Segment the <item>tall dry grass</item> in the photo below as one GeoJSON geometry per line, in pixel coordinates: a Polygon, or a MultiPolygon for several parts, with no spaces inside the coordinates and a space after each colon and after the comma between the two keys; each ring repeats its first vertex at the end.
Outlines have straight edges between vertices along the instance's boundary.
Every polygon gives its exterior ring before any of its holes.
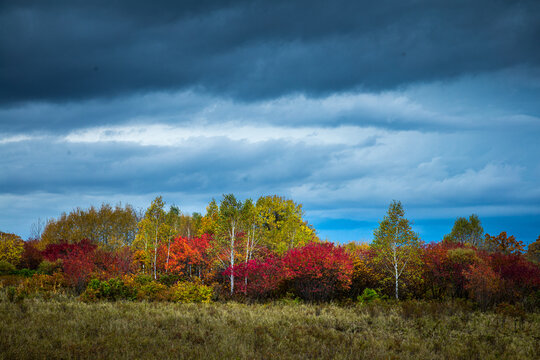
{"type": "Polygon", "coordinates": [[[65,296],[60,296],[47,300],[35,298],[10,303],[4,293],[0,301],[0,359],[194,359],[452,359],[538,359],[540,355],[540,314],[518,314],[475,311],[459,303],[438,303],[410,302],[395,304],[384,303],[352,306],[287,304],[281,303],[247,305],[237,303],[189,304],[126,302],[86,304],[65,296]]]}

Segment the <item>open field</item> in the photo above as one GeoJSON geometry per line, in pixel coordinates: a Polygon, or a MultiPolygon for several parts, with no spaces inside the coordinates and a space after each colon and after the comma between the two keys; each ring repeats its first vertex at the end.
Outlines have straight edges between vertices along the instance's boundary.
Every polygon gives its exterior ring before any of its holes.
{"type": "Polygon", "coordinates": [[[327,358],[350,359],[366,358],[435,359],[531,359],[540,357],[540,313],[530,313],[510,317],[496,313],[474,311],[459,303],[404,302],[399,304],[381,303],[346,307],[334,305],[305,305],[281,303],[247,305],[238,303],[186,304],[136,302],[97,303],[88,304],[66,297],[59,297],[51,300],[27,299],[21,302],[8,302],[4,296],[0,304],[0,359],[7,359],[91,359],[180,358],[231,359],[306,359],[327,358]]]}

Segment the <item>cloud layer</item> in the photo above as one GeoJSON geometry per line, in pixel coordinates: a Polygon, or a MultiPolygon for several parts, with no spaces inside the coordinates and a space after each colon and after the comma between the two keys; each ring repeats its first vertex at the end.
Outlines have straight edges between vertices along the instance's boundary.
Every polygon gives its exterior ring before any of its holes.
{"type": "Polygon", "coordinates": [[[540,47],[536,44],[540,34],[540,4],[536,1],[478,1],[472,2],[380,1],[376,4],[353,1],[280,1],[264,2],[228,1],[148,2],[4,1],[0,7],[0,179],[0,230],[27,234],[33,220],[55,216],[74,207],[122,200],[144,208],[158,193],[187,211],[202,211],[210,199],[232,191],[243,198],[278,193],[303,203],[308,219],[318,226],[321,235],[338,241],[368,239],[392,198],[400,200],[426,240],[437,240],[450,230],[454,217],[478,213],[490,232],[507,231],[530,243],[540,232],[540,161],[540,47]]]}
{"type": "Polygon", "coordinates": [[[320,95],[353,90],[378,91],[421,82],[453,78],[465,74],[492,71],[520,65],[537,66],[540,60],[540,48],[534,45],[540,34],[540,6],[536,0],[515,2],[501,1],[460,1],[451,3],[427,1],[384,1],[372,2],[348,1],[270,1],[166,2],[160,5],[139,1],[108,2],[58,1],[46,4],[41,1],[6,1],[1,9],[0,20],[2,27],[0,38],[2,56],[0,98],[7,103],[22,101],[59,101],[118,96],[140,92],[197,88],[202,91],[245,100],[265,99],[298,93],[320,95]]]}

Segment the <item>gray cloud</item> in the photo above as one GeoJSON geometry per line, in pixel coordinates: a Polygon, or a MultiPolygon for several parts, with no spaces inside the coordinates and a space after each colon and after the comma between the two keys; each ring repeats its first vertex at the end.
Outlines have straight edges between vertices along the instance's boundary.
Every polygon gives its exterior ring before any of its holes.
{"type": "Polygon", "coordinates": [[[1,144],[0,151],[3,155],[0,166],[3,170],[0,180],[0,186],[6,194],[26,194],[38,192],[68,193],[73,192],[90,195],[102,193],[126,193],[130,194],[168,192],[202,192],[208,194],[219,194],[223,192],[244,192],[244,189],[281,188],[299,184],[309,176],[332,152],[332,146],[318,146],[308,147],[301,143],[293,144],[277,140],[249,144],[244,141],[232,141],[226,137],[211,138],[193,138],[176,147],[140,146],[134,144],[109,142],[95,144],[83,143],[69,143],[50,138],[1,144]]]}

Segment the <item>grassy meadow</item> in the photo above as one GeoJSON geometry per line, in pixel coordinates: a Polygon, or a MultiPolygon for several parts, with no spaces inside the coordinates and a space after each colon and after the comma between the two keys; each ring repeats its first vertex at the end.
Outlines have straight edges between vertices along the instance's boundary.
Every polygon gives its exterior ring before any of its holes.
{"type": "Polygon", "coordinates": [[[234,302],[203,304],[186,304],[150,302],[101,302],[86,304],[66,295],[47,299],[34,298],[11,302],[4,294],[0,304],[0,359],[145,359],[149,358],[210,359],[484,359],[537,359],[540,355],[540,313],[484,312],[474,310],[464,302],[420,302],[408,301],[399,303],[381,302],[362,305],[302,304],[279,302],[264,304],[243,304],[234,302]]]}

